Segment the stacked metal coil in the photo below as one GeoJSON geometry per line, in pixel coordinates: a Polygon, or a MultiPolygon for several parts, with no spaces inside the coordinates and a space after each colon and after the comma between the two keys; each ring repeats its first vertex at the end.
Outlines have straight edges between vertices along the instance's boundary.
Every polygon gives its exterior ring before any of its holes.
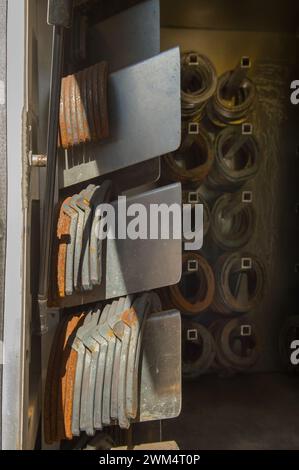
{"type": "Polygon", "coordinates": [[[79,144],[103,140],[109,136],[109,127],[107,97],[107,80],[108,68],[106,62],[100,62],[77,73],[62,78],[59,121],[60,136],[59,143],[62,148],[66,149],[79,144]]]}
{"type": "Polygon", "coordinates": [[[209,134],[200,127],[197,134],[184,133],[181,145],[177,151],[167,155],[163,158],[166,166],[166,171],[172,180],[184,183],[193,183],[198,184],[202,182],[210,172],[214,161],[213,144],[209,134]]]}
{"type": "Polygon", "coordinates": [[[219,127],[223,127],[229,125],[236,125],[245,122],[253,108],[256,97],[256,89],[254,84],[247,76],[243,77],[240,83],[231,90],[228,89],[231,80],[232,80],[235,70],[224,73],[219,79],[216,91],[212,98],[209,102],[207,108],[207,114],[210,120],[219,127]]]}
{"type": "Polygon", "coordinates": [[[225,371],[226,373],[239,372],[246,370],[255,365],[259,357],[258,342],[255,325],[250,320],[242,318],[235,318],[228,321],[218,321],[211,325],[210,330],[213,334],[216,346],[216,354],[214,368],[220,372],[225,371]]]}
{"type": "Polygon", "coordinates": [[[215,161],[213,166],[207,177],[206,184],[214,190],[232,192],[239,189],[257,174],[260,164],[260,153],[258,143],[253,135],[243,135],[239,128],[229,127],[220,132],[216,137],[214,144],[214,149],[215,161]]]}
{"type": "Polygon", "coordinates": [[[214,298],[215,286],[215,281],[213,271],[206,259],[196,253],[188,252],[183,255],[182,264],[182,277],[180,283],[168,288],[169,296],[173,306],[177,307],[185,316],[194,316],[206,310],[211,304],[214,298]]]}
{"type": "Polygon", "coordinates": [[[58,217],[56,237],[55,240],[54,277],[56,289],[52,294],[53,299],[72,295],[76,291],[84,291],[91,290],[93,287],[102,283],[103,243],[99,233],[102,227],[103,221],[101,214],[97,212],[97,207],[101,204],[109,201],[111,193],[111,183],[108,180],[99,186],[90,185],[79,193],[69,197],[61,204],[58,217]]]}
{"type": "Polygon", "coordinates": [[[231,254],[227,253],[219,257],[215,265],[214,269],[216,288],[214,300],[211,308],[218,313],[225,315],[231,315],[231,313],[243,313],[248,312],[258,306],[263,297],[265,280],[265,269],[260,259],[252,254],[245,252],[235,252],[231,254]]]}
{"type": "Polygon", "coordinates": [[[181,59],[181,92],[182,114],[183,119],[188,119],[197,120],[201,118],[205,107],[208,101],[215,93],[217,85],[217,76],[215,68],[211,61],[206,56],[193,51],[182,54],[181,59]]]}
{"type": "MultiPolygon", "coordinates": [[[[201,204],[203,207],[203,236],[204,236],[208,233],[210,226],[210,222],[211,216],[209,206],[208,204],[202,195],[197,191],[187,190],[183,190],[182,193],[182,200],[183,204],[191,204],[192,208],[192,214],[194,211],[195,204],[201,204]]],[[[194,231],[194,227],[192,227],[193,232],[194,231]]],[[[192,219],[193,221],[193,216],[192,219]]]]}
{"type": "Polygon", "coordinates": [[[211,237],[214,243],[221,249],[225,251],[235,251],[244,247],[250,240],[254,233],[256,218],[254,209],[251,203],[242,200],[242,195],[238,194],[233,196],[230,194],[224,194],[217,199],[213,206],[211,214],[211,237]]]}
{"type": "Polygon", "coordinates": [[[189,380],[194,380],[196,379],[208,371],[215,359],[216,349],[213,337],[207,328],[200,324],[184,319],[182,331],[182,374],[184,379],[189,380]]]}
{"type": "Polygon", "coordinates": [[[138,383],[143,333],[148,313],[162,310],[158,295],[151,293],[146,293],[134,299],[130,297],[122,298],[103,307],[99,306],[91,308],[86,307],[85,311],[65,317],[59,326],[53,343],[48,366],[45,395],[44,414],[44,423],[45,439],[48,444],[65,439],[71,439],[83,432],[92,437],[95,432],[116,423],[123,429],[128,429],[132,420],[136,419],[139,408],[139,387],[138,383]]]}

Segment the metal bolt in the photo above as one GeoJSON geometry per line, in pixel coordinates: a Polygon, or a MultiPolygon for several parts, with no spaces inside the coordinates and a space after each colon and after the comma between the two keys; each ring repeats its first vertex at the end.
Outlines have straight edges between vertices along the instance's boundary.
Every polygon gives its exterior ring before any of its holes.
{"type": "Polygon", "coordinates": [[[31,166],[36,167],[43,167],[47,166],[47,156],[42,154],[37,154],[39,155],[33,154],[30,151],[29,157],[29,161],[31,166]]]}

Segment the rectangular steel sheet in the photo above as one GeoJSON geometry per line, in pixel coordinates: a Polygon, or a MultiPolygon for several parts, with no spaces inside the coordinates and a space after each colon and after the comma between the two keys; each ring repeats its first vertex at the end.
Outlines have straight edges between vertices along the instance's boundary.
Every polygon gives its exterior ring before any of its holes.
{"type": "Polygon", "coordinates": [[[165,154],[177,149],[180,143],[181,137],[180,77],[180,56],[178,48],[174,48],[150,59],[114,73],[109,76],[109,98],[110,138],[100,143],[94,143],[77,146],[59,155],[59,175],[60,187],[64,187],[79,183],[95,177],[111,173],[118,170],[165,154]]]}
{"type": "Polygon", "coordinates": [[[138,421],[149,421],[174,418],[180,415],[182,394],[181,389],[181,320],[180,313],[176,310],[171,310],[157,313],[150,316],[147,320],[143,340],[143,351],[141,363],[140,392],[140,413],[138,421]]]}
{"type": "MultiPolygon", "coordinates": [[[[135,240],[127,239],[107,239],[106,254],[103,269],[103,277],[104,281],[101,286],[97,286],[93,290],[80,293],[75,293],[71,296],[64,297],[59,300],[59,307],[67,307],[94,302],[146,291],[178,283],[181,276],[181,266],[182,246],[181,239],[173,239],[173,222],[170,216],[170,239],[166,240],[158,239],[139,239],[135,240]]],[[[127,204],[142,204],[146,209],[149,218],[149,208],[151,204],[165,204],[169,206],[173,204],[181,205],[181,186],[178,182],[167,186],[161,187],[127,199],[127,204]]],[[[114,202],[116,217],[118,221],[117,204],[114,202]]]]}
{"type": "Polygon", "coordinates": [[[160,54],[160,15],[159,0],[148,0],[136,5],[93,26],[89,31],[88,46],[89,44],[89,56],[93,64],[94,63],[104,60],[108,61],[110,73],[160,54]]]}

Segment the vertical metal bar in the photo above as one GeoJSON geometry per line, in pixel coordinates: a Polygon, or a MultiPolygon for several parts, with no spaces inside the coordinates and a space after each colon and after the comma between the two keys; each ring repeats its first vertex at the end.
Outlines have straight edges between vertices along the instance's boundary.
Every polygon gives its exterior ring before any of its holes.
{"type": "MultiPolygon", "coordinates": [[[[4,303],[5,281],[5,265],[6,243],[6,229],[7,217],[6,213],[7,195],[7,147],[6,142],[7,138],[6,133],[6,83],[6,64],[7,10],[7,0],[1,0],[0,3],[0,411],[2,408],[2,386],[3,358],[4,354],[3,345],[4,315],[4,303]]],[[[0,449],[2,449],[2,413],[0,413],[0,449]]]]}
{"type": "Polygon", "coordinates": [[[23,445],[23,401],[24,351],[23,347],[24,325],[22,271],[23,256],[22,249],[25,222],[22,207],[22,129],[22,111],[24,107],[24,86],[25,82],[24,69],[25,13],[25,3],[18,0],[8,0],[7,5],[7,141],[7,231],[5,287],[4,332],[5,350],[3,372],[2,407],[2,450],[14,450],[21,449],[23,445]]]}
{"type": "Polygon", "coordinates": [[[52,242],[53,218],[53,212],[57,156],[58,129],[59,119],[59,111],[63,57],[63,50],[64,28],[61,26],[54,26],[53,31],[52,64],[51,77],[48,128],[47,153],[47,166],[45,196],[44,211],[42,226],[42,243],[41,260],[39,284],[39,294],[38,298],[40,311],[41,333],[47,332],[46,317],[48,285],[49,279],[52,242]]]}

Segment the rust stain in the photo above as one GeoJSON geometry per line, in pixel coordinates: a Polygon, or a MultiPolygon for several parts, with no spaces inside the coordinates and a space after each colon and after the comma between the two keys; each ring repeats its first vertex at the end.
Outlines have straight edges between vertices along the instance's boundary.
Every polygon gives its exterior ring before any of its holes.
{"type": "Polygon", "coordinates": [[[65,282],[66,266],[67,244],[67,238],[70,233],[70,228],[71,220],[69,216],[65,213],[63,208],[64,204],[69,202],[72,199],[69,197],[62,203],[59,216],[57,228],[58,248],[57,271],[57,281],[58,297],[65,297],[65,282]]]}
{"type": "Polygon", "coordinates": [[[106,62],[103,61],[74,74],[63,78],[61,91],[59,121],[60,125],[60,135],[59,144],[62,148],[67,149],[81,143],[94,142],[102,140],[109,136],[109,126],[107,96],[108,67],[106,62]]]}
{"type": "Polygon", "coordinates": [[[123,312],[121,316],[121,320],[125,323],[130,327],[134,326],[137,322],[138,320],[136,312],[134,308],[132,307],[123,312]]]}

